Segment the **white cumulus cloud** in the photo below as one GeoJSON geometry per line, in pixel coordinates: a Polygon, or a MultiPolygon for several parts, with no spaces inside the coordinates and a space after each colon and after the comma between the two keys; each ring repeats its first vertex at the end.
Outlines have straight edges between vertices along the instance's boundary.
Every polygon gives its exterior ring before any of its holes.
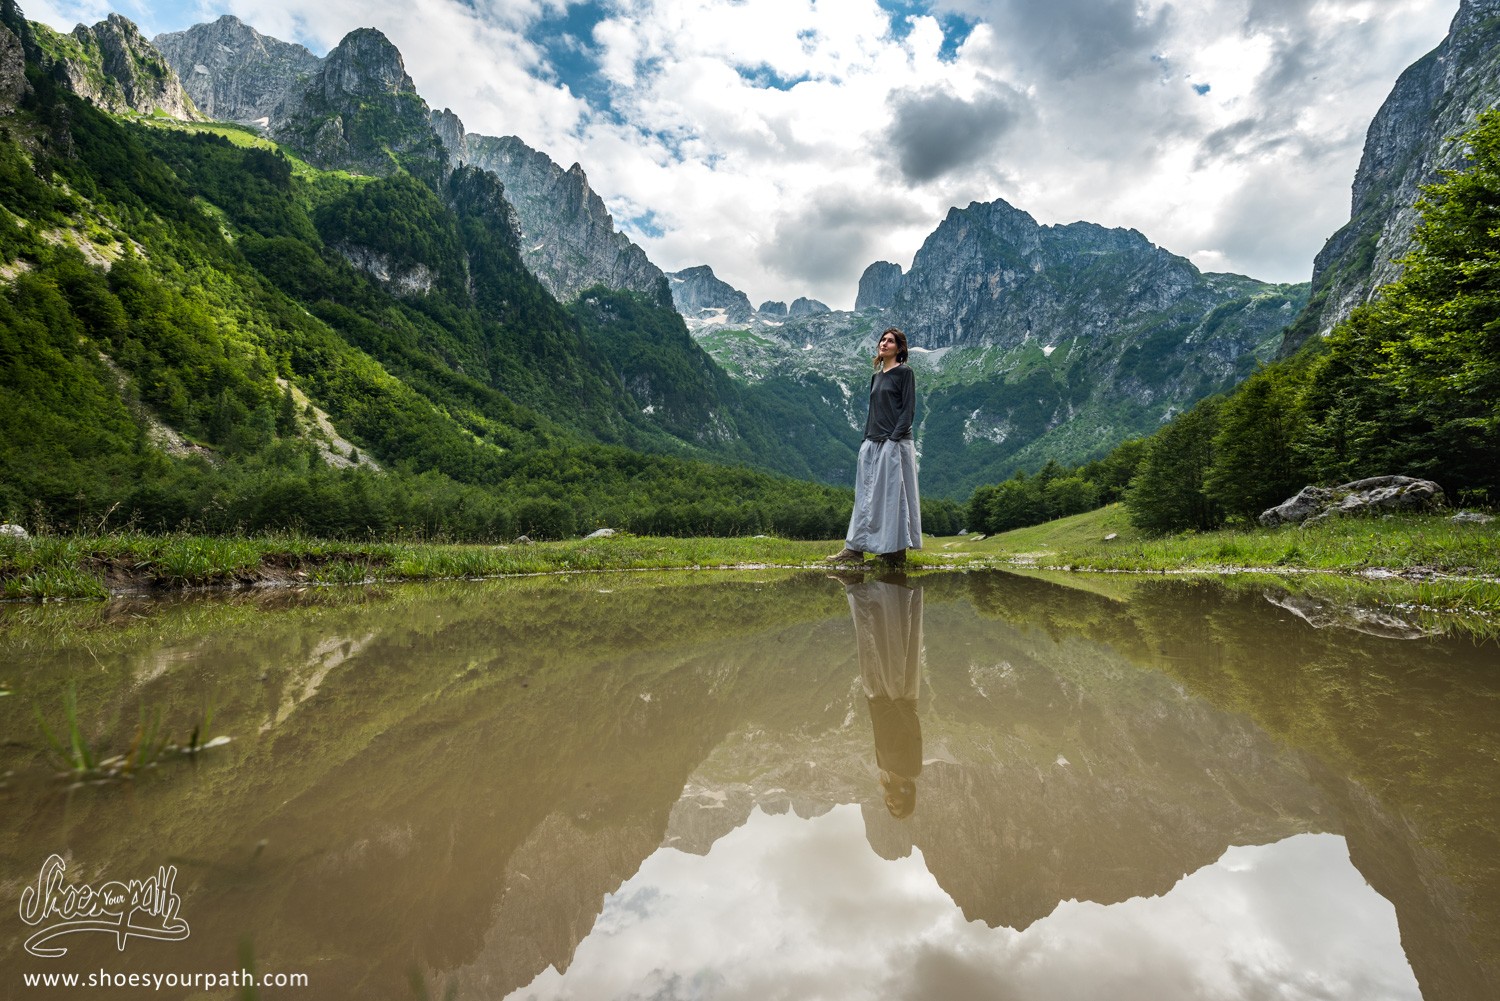
{"type": "MultiPolygon", "coordinates": [[[[229,11],[266,33],[325,52],[354,27],[375,26],[392,38],[429,105],[454,109],[471,132],[519,136],[565,166],[579,161],[619,221],[665,271],[706,263],[756,301],[810,296],[847,309],[863,269],[878,258],[906,265],[950,207],[1003,198],[1046,223],[1088,222],[1132,228],[1208,270],[1231,270],[1274,281],[1306,281],[1314,253],[1348,217],[1349,189],[1370,119],[1402,70],[1442,39],[1457,0],[1217,0],[1194,4],[1156,0],[931,0],[894,15],[873,0],[467,0],[226,0],[224,7],[118,0],[116,7],[151,33],[178,29],[229,11]],[[556,24],[588,14],[566,39],[556,24]]],[[[25,8],[29,16],[66,28],[104,16],[103,4],[48,0],[25,8]]]]}

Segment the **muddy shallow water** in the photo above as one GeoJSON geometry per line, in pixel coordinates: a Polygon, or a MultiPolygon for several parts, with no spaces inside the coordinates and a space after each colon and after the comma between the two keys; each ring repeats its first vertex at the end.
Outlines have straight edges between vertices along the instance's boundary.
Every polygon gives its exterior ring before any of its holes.
{"type": "Polygon", "coordinates": [[[38,996],[240,997],[233,970],[306,976],[307,987],[262,987],[259,997],[458,998],[1413,998],[1483,1001],[1500,995],[1500,646],[1425,634],[1264,588],[1184,581],[1085,582],[995,572],[878,578],[764,573],[622,574],[86,605],[0,607],[0,808],[1,996],[27,996],[26,976],[162,977],[155,987],[37,989],[38,996]],[[66,744],[69,692],[76,696],[78,731],[98,758],[128,750],[145,720],[174,742],[225,735],[230,741],[191,757],[170,750],[132,778],[65,781],[41,723],[66,744]],[[166,986],[166,975],[223,977],[209,990],[166,986]],[[136,881],[135,913],[102,902],[136,881]]]}

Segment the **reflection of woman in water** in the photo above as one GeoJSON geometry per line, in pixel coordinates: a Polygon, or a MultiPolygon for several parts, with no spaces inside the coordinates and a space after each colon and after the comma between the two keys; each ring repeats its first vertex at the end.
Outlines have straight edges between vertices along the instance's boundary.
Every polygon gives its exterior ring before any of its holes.
{"type": "Polygon", "coordinates": [[[885,805],[893,817],[904,819],[916,808],[916,780],[922,770],[922,736],[916,708],[920,690],[922,646],[922,589],[908,586],[905,576],[898,574],[871,581],[845,585],[855,629],[862,681],[873,726],[876,758],[885,805]]]}

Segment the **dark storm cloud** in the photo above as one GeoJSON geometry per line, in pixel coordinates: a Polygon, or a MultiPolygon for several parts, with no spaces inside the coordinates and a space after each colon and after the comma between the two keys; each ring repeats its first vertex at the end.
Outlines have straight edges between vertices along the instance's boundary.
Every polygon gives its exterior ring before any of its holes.
{"type": "Polygon", "coordinates": [[[802,290],[828,284],[847,286],[850,302],[862,271],[877,257],[874,249],[881,231],[930,222],[930,217],[920,204],[886,196],[885,192],[873,191],[863,194],[837,188],[812,192],[805,212],[787,215],[777,225],[771,240],[761,246],[756,256],[764,267],[793,283],[786,295],[813,294],[802,290]]]}
{"type": "Polygon", "coordinates": [[[892,157],[909,184],[929,181],[976,162],[991,152],[1002,137],[1013,128],[1021,116],[1019,96],[1007,90],[984,94],[970,102],[944,91],[930,91],[902,92],[892,95],[893,120],[885,136],[892,157]]]}
{"type": "Polygon", "coordinates": [[[955,0],[940,6],[990,23],[1011,54],[1046,78],[1067,79],[1077,76],[1096,76],[1110,67],[1126,68],[1130,73],[1152,76],[1151,57],[1163,50],[1170,25],[1168,7],[1146,17],[1135,0],[955,0]]]}
{"type": "Polygon", "coordinates": [[[1153,157],[1158,149],[1197,130],[1196,116],[1187,99],[1198,99],[1169,55],[1175,50],[1173,8],[1146,11],[1134,0],[954,0],[943,5],[988,24],[990,31],[972,50],[972,59],[983,62],[989,72],[1026,92],[1040,119],[1067,130],[1043,137],[1044,146],[1062,145],[1091,160],[1124,163],[1153,157]]]}
{"type": "Polygon", "coordinates": [[[1362,133],[1354,128],[1326,135],[1298,133],[1262,116],[1242,119],[1210,133],[1199,142],[1194,162],[1195,169],[1201,169],[1215,162],[1243,162],[1266,159],[1289,151],[1293,162],[1311,167],[1333,156],[1341,156],[1357,145],[1362,133]]]}
{"type": "Polygon", "coordinates": [[[1264,101],[1273,102],[1283,98],[1291,105],[1305,103],[1307,96],[1328,83],[1321,83],[1335,66],[1346,66],[1361,53],[1372,51],[1379,43],[1382,27],[1377,19],[1340,19],[1332,27],[1325,8],[1322,17],[1314,17],[1315,0],[1250,0],[1244,20],[1244,33],[1269,39],[1273,43],[1269,63],[1257,82],[1257,92],[1264,101]]]}

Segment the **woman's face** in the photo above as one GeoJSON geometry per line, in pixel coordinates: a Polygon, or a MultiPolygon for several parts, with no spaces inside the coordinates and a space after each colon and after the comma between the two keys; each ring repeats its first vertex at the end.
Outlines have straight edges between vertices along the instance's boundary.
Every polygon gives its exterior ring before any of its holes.
{"type": "Polygon", "coordinates": [[[880,339],[877,351],[877,355],[882,358],[888,358],[896,356],[898,349],[896,338],[893,334],[886,333],[880,339]]]}

